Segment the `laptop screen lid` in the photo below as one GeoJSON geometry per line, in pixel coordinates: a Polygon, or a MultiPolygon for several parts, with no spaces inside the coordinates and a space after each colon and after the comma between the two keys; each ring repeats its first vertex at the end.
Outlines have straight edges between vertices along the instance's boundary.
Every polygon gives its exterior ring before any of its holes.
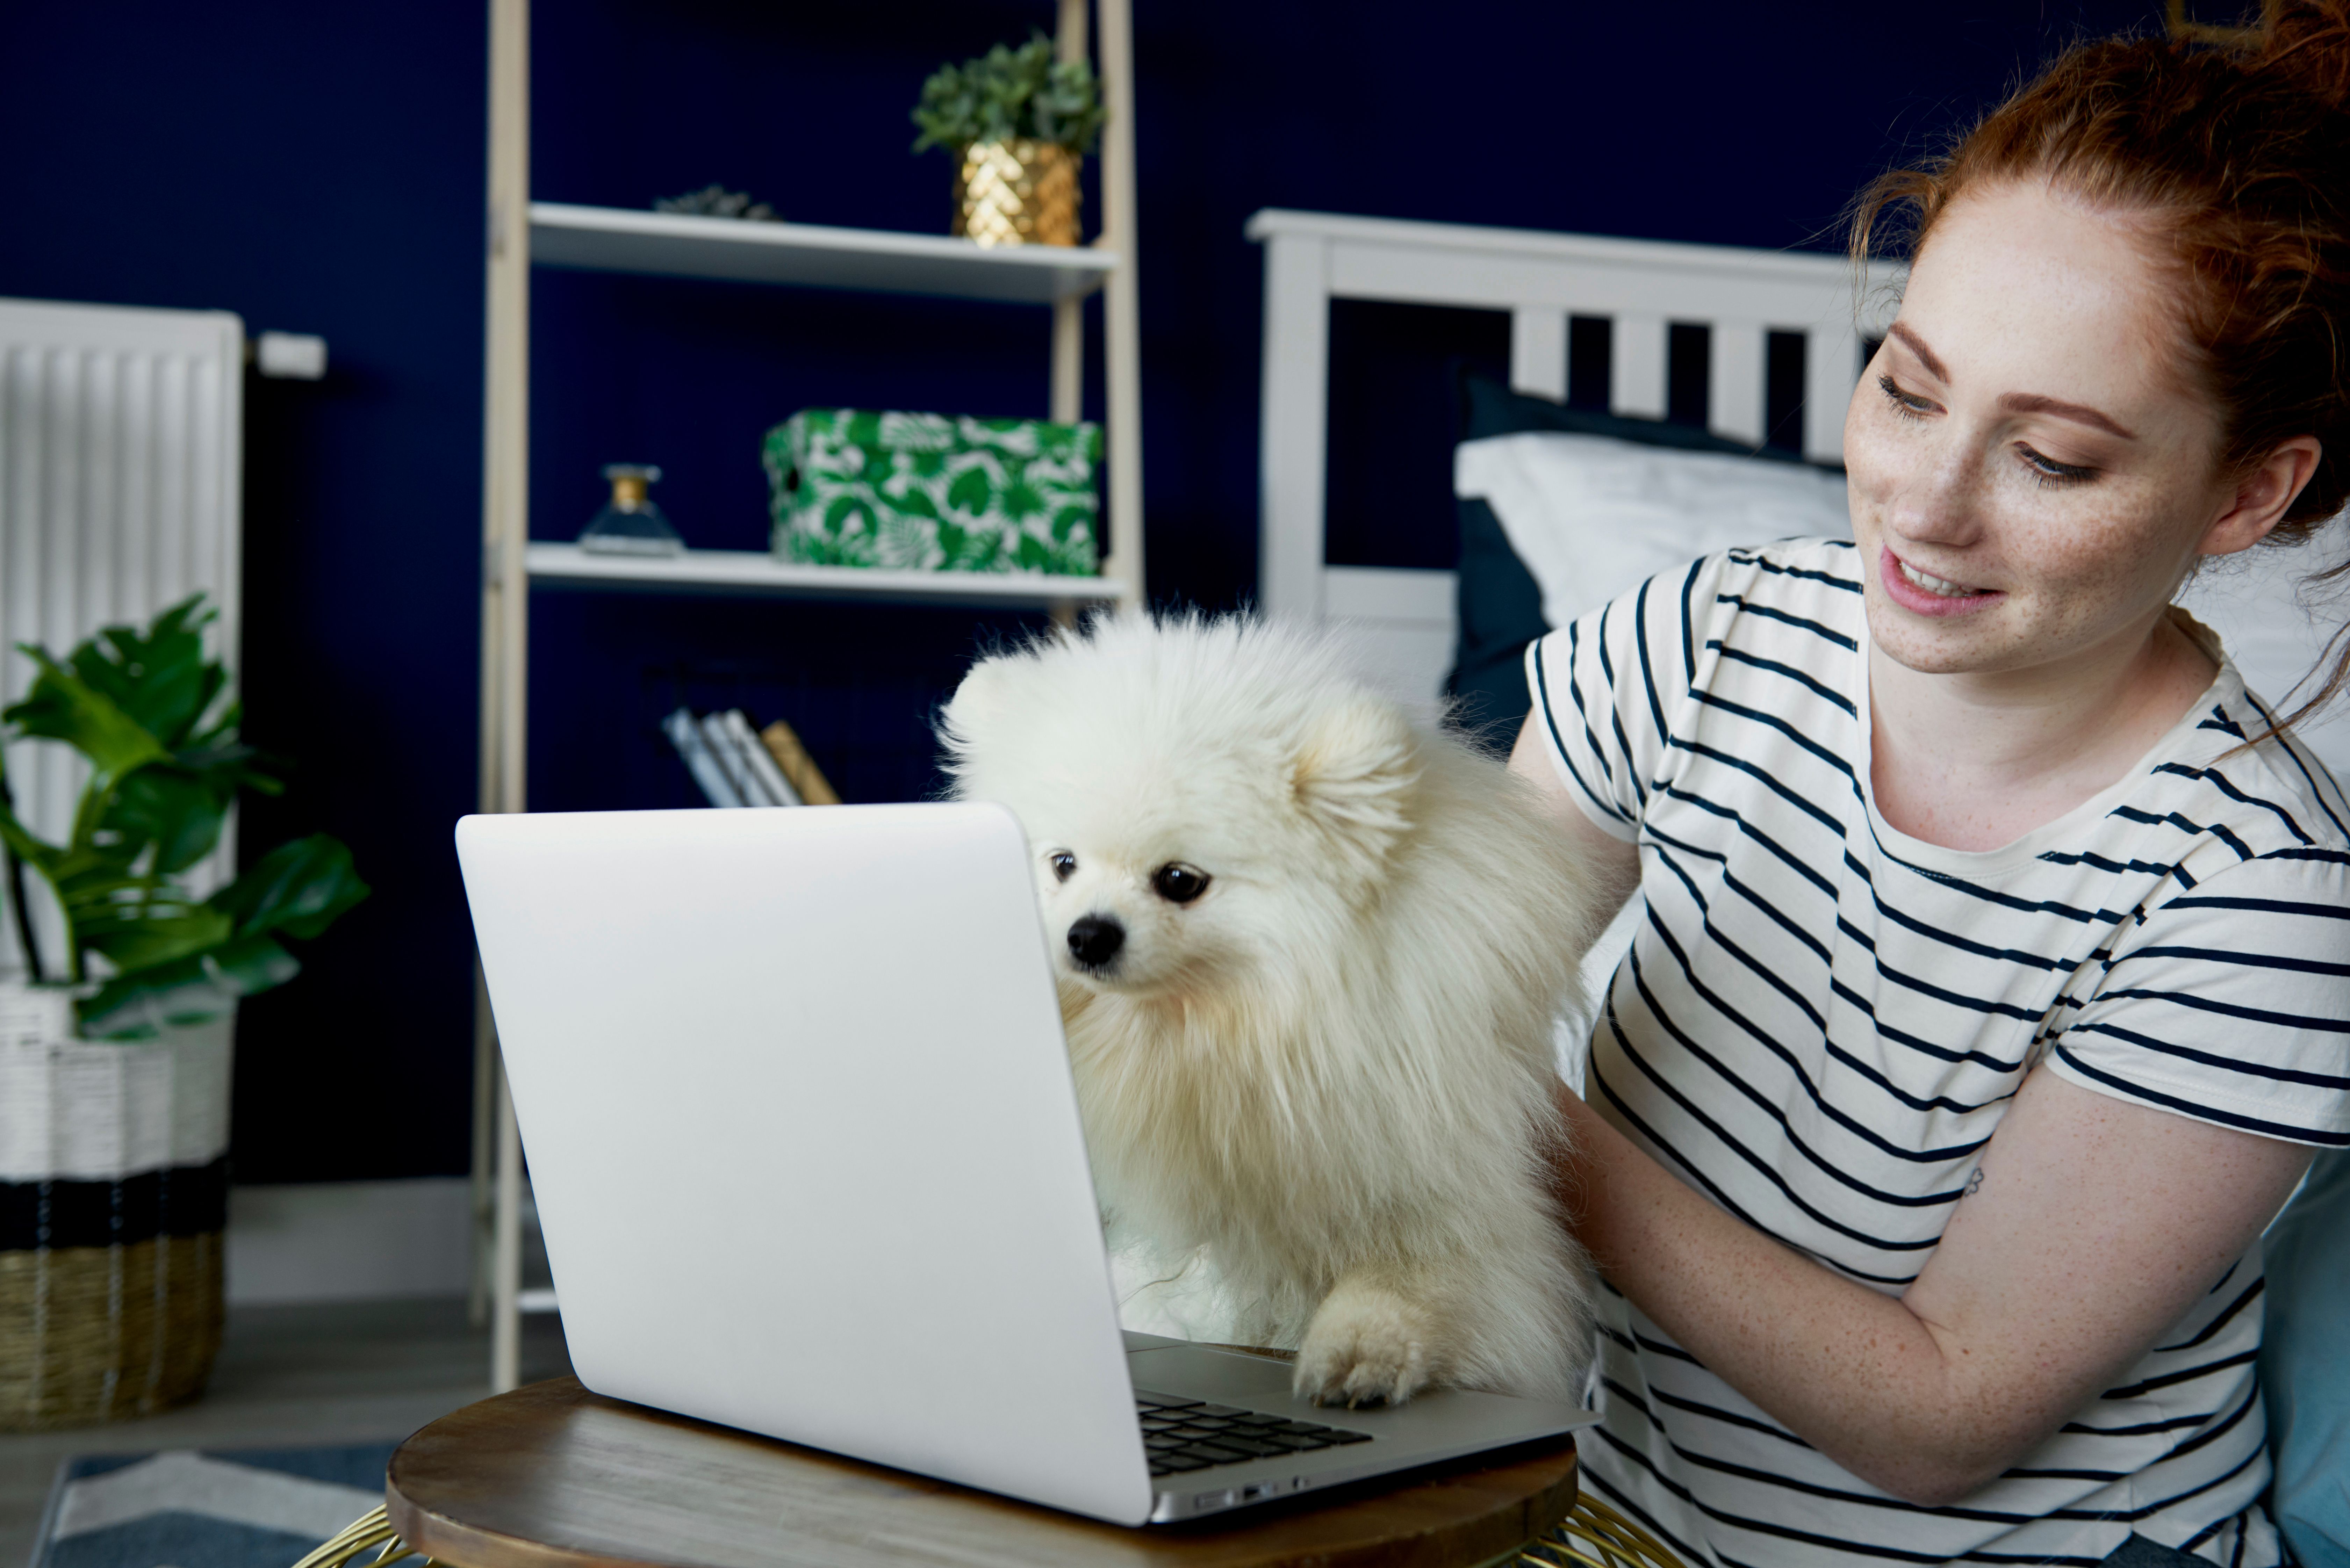
{"type": "Polygon", "coordinates": [[[457,846],[576,1373],[594,1391],[1121,1522],[1143,1521],[1152,1499],[1024,840],[1014,817],[992,804],[470,816],[457,825],[457,846]]]}

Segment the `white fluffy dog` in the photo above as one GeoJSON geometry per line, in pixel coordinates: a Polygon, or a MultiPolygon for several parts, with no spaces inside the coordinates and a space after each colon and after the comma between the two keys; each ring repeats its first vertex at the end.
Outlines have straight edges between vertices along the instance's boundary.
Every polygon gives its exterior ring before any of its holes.
{"type": "Polygon", "coordinates": [[[1025,826],[1057,967],[1074,1074],[1107,1222],[1174,1268],[1204,1255],[1249,1342],[1297,1347],[1296,1389],[1325,1403],[1400,1401],[1431,1383],[1571,1399],[1591,1355],[1588,1265],[1556,1220],[1547,1170],[1560,1137],[1551,1030],[1596,927],[1591,877],[1524,789],[1495,761],[1355,680],[1332,640],[1255,620],[1127,618],[980,661],[943,711],[941,728],[959,795],[1004,802],[1025,826]]]}

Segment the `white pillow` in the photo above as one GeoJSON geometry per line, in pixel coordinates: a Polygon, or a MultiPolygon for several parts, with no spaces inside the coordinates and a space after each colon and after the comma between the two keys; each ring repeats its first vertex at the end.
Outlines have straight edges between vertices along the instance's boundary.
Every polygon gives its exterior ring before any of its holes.
{"type": "Polygon", "coordinates": [[[1465,441],[1455,449],[1455,493],[1486,500],[1543,594],[1544,618],[1554,628],[1564,626],[1659,573],[1716,551],[1794,536],[1851,536],[1844,479],[1807,465],[1719,453],[1685,452],[1580,433],[1525,432],[1465,441]]]}
{"type": "MultiPolygon", "coordinates": [[[[1463,442],[1455,451],[1455,489],[1461,498],[1484,498],[1542,592],[1544,618],[1555,628],[1606,603],[1658,573],[1720,550],[1794,536],[1851,537],[1844,479],[1806,465],[1650,446],[1586,433],[1524,432],[1463,442]]],[[[2184,607],[2219,634],[2251,692],[2275,706],[2303,679],[2350,608],[2350,580],[2304,592],[2303,579],[2350,557],[2350,524],[2335,522],[2304,549],[2262,548],[2209,562],[2179,599],[2184,607]]],[[[2350,698],[2341,708],[2295,732],[2340,779],[2350,781],[2350,698]]]]}

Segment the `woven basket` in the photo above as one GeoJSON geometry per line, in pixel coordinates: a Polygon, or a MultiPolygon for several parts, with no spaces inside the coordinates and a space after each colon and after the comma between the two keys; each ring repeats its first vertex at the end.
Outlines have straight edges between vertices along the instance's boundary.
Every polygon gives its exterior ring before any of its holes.
{"type": "Polygon", "coordinates": [[[0,982],[0,1431],[82,1425],[151,1414],[200,1394],[220,1344],[223,1317],[228,1093],[232,1023],[227,1017],[135,1045],[72,1040],[69,1005],[60,994],[0,982]]]}

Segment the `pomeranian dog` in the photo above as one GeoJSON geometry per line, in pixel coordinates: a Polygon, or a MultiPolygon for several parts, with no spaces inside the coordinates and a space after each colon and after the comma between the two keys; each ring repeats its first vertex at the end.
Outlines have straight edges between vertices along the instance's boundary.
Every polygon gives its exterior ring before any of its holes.
{"type": "Polygon", "coordinates": [[[1556,1216],[1549,1171],[1565,1133],[1555,1106],[1554,1017],[1575,999],[1577,961],[1596,931],[1594,880],[1527,789],[1496,760],[1357,680],[1331,638],[1246,618],[1121,618],[982,659],[942,711],[941,728],[958,795],[1008,805],[1030,843],[1096,1179],[1111,1234],[1179,1270],[1204,1258],[1245,1342],[1296,1348],[1295,1387],[1320,1403],[1400,1402],[1433,1384],[1573,1400],[1593,1351],[1589,1267],[1556,1216]]]}

